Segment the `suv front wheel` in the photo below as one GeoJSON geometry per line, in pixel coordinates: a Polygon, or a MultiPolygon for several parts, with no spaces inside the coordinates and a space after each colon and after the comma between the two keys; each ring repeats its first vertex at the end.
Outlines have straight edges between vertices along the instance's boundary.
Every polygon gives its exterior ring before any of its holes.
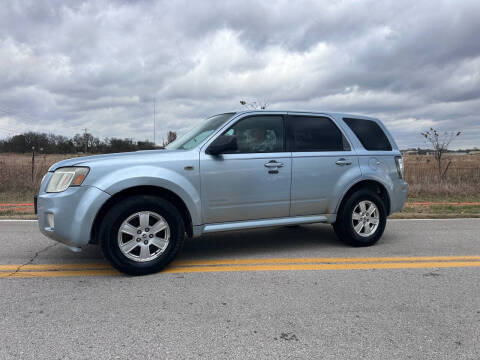
{"type": "Polygon", "coordinates": [[[336,235],[343,241],[352,246],[370,246],[377,242],[382,235],[385,229],[387,212],[384,203],[380,197],[373,191],[366,189],[362,189],[351,194],[342,205],[337,215],[336,221],[333,225],[336,235]]]}
{"type": "Polygon", "coordinates": [[[124,273],[132,275],[143,275],[158,272],[171,262],[182,247],[185,235],[183,220],[176,207],[166,200],[159,197],[147,195],[138,195],[123,199],[111,208],[103,219],[100,229],[101,246],[105,257],[113,267],[124,273]]]}

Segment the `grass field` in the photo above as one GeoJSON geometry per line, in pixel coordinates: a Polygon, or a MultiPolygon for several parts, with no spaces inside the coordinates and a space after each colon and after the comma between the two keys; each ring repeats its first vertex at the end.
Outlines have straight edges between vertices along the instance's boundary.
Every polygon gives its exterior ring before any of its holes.
{"type": "Polygon", "coordinates": [[[37,192],[42,178],[52,164],[61,160],[77,156],[75,155],[61,155],[57,154],[49,155],[42,154],[40,155],[36,154],[35,159],[35,164],[32,177],[32,154],[0,154],[0,203],[13,202],[31,202],[35,193],[37,192]]]}
{"type": "MultiPolygon", "coordinates": [[[[408,202],[480,202],[480,155],[449,155],[445,160],[451,162],[444,181],[439,182],[433,156],[404,156],[405,170],[405,179],[409,183],[408,192],[408,202]]],[[[0,203],[13,203],[32,202],[33,195],[37,192],[42,178],[52,164],[63,159],[70,158],[77,155],[36,155],[32,179],[32,154],[0,154],[0,203]]],[[[432,215],[443,216],[449,214],[461,216],[480,216],[480,205],[474,204],[450,205],[446,204],[440,205],[431,204],[419,206],[406,206],[402,213],[396,216],[403,217],[414,217],[432,215]]],[[[14,216],[15,212],[10,209],[0,209],[0,215],[7,216],[14,216]]],[[[28,215],[31,210],[23,210],[22,215],[28,215]]]]}
{"type": "Polygon", "coordinates": [[[438,176],[433,157],[425,155],[420,155],[416,156],[404,156],[405,172],[405,179],[408,183],[408,195],[410,201],[441,201],[445,200],[456,201],[475,201],[480,200],[480,155],[448,155],[445,159],[445,165],[451,161],[444,181],[440,183],[438,176]]]}

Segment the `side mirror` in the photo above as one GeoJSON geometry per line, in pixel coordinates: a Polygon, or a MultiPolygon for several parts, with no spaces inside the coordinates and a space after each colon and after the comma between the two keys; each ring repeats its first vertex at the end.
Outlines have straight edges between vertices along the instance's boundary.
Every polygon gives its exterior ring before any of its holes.
{"type": "Polygon", "coordinates": [[[214,156],[219,155],[226,152],[233,152],[238,149],[236,136],[232,135],[221,135],[211,143],[209,147],[207,148],[206,153],[214,156]]]}

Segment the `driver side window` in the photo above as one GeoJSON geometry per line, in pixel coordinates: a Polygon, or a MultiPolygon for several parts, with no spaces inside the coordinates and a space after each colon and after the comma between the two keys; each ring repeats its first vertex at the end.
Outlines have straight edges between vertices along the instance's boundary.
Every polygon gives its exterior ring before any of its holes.
{"type": "Polygon", "coordinates": [[[284,152],[284,121],[282,116],[272,115],[274,116],[254,116],[241,120],[235,124],[228,130],[223,135],[235,135],[237,139],[238,150],[232,153],[259,153],[284,152]]]}

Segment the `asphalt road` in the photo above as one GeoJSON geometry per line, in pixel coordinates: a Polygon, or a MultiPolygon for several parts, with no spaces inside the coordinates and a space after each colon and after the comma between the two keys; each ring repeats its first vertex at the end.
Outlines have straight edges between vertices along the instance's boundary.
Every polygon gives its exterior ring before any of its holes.
{"type": "Polygon", "coordinates": [[[45,238],[38,232],[36,222],[0,222],[0,359],[138,359],[410,359],[480,359],[480,219],[461,220],[389,220],[385,234],[377,245],[369,248],[349,248],[338,241],[329,226],[320,225],[223,233],[188,241],[179,260],[165,273],[133,278],[117,274],[105,264],[97,248],[92,246],[77,254],[45,238]]]}

